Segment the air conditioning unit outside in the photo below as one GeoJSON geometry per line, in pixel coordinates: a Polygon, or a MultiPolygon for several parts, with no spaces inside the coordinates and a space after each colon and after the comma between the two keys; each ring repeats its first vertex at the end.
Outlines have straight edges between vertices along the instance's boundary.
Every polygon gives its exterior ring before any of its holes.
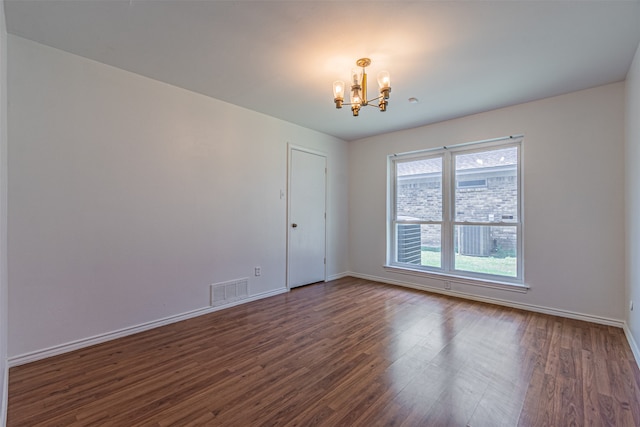
{"type": "Polygon", "coordinates": [[[397,253],[397,262],[421,265],[421,228],[419,224],[399,224],[397,231],[397,245],[398,249],[397,253]]]}
{"type": "Polygon", "coordinates": [[[461,255],[476,256],[486,257],[490,256],[493,247],[491,239],[490,226],[463,225],[459,227],[459,245],[458,250],[461,255]]]}

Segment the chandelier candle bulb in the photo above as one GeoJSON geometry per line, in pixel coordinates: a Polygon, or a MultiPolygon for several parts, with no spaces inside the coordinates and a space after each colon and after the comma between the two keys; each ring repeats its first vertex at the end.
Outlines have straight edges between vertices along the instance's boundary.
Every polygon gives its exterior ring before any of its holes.
{"type": "Polygon", "coordinates": [[[360,73],[356,69],[352,70],[352,85],[357,86],[355,85],[360,85],[361,78],[360,73]]]}
{"type": "Polygon", "coordinates": [[[351,96],[350,101],[351,99],[351,104],[356,104],[360,105],[361,103],[361,98],[359,94],[359,89],[352,89],[351,96]]]}
{"type": "Polygon", "coordinates": [[[343,81],[335,81],[333,84],[334,101],[336,105],[337,110],[338,109],[342,108],[342,106],[344,99],[344,91],[345,85],[343,81]]]}
{"type": "Polygon", "coordinates": [[[362,101],[362,100],[359,94],[359,86],[356,86],[352,87],[351,99],[351,103],[353,116],[358,116],[362,101]]]}
{"type": "Polygon", "coordinates": [[[389,94],[391,90],[390,83],[390,77],[389,72],[385,71],[380,71],[378,74],[377,78],[380,90],[380,92],[384,98],[384,99],[388,99],[389,98],[389,94]]]}

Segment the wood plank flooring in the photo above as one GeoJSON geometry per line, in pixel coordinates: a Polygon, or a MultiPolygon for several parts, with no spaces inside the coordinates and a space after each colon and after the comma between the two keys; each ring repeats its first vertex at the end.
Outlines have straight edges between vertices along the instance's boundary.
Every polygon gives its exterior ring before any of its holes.
{"type": "Polygon", "coordinates": [[[8,426],[355,426],[640,426],[640,373],[621,329],[468,301],[346,277],[336,281],[299,288],[287,293],[11,369],[9,377],[8,426]]]}

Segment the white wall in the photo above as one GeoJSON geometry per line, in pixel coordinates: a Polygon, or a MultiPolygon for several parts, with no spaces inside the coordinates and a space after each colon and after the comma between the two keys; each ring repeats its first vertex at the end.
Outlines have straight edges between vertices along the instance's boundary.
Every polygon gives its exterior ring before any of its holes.
{"type": "Polygon", "coordinates": [[[9,35],[9,213],[9,354],[10,358],[209,306],[209,284],[249,276],[251,295],[277,291],[285,288],[286,198],[280,199],[280,191],[286,189],[287,142],[325,152],[328,156],[328,276],[347,272],[347,149],[344,141],[248,110],[9,35]],[[253,266],[262,266],[262,277],[253,277],[253,266]]]}
{"type": "Polygon", "coordinates": [[[8,319],[7,258],[7,202],[7,97],[7,37],[4,10],[4,1],[0,0],[0,425],[4,425],[6,419],[7,395],[8,389],[7,354],[8,319]]]}
{"type": "Polygon", "coordinates": [[[624,278],[624,124],[624,82],[591,89],[418,128],[369,138],[349,143],[350,190],[350,270],[360,275],[443,289],[443,282],[384,271],[386,247],[385,239],[387,167],[387,158],[389,154],[475,141],[516,134],[524,134],[523,157],[524,191],[524,256],[525,282],[532,288],[525,294],[453,283],[452,290],[481,298],[501,299],[515,304],[530,305],[617,321],[623,320],[624,278]]]}
{"type": "Polygon", "coordinates": [[[632,65],[628,73],[626,83],[626,149],[625,153],[626,191],[626,270],[627,274],[626,287],[627,297],[625,303],[625,308],[627,324],[636,345],[634,349],[636,353],[636,359],[640,357],[637,346],[640,341],[640,165],[640,52],[639,46],[632,65]],[[634,301],[635,307],[634,311],[630,312],[627,305],[630,300],[634,301]]]}

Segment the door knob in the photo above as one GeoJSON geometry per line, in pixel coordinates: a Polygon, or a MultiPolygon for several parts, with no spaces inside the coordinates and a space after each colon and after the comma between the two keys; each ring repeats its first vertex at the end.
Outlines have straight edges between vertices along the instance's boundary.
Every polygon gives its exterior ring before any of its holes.
{"type": "Polygon", "coordinates": [[[297,228],[298,225],[296,223],[292,223],[292,228],[297,228]]]}

